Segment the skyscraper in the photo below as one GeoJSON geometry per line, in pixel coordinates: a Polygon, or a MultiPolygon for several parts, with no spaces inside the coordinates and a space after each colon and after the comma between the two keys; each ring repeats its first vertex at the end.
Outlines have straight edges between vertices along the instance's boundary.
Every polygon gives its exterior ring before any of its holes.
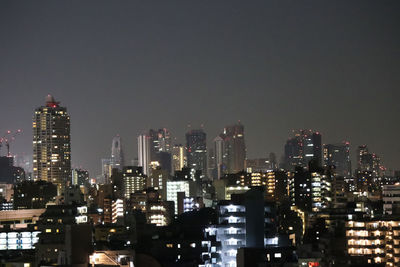
{"type": "Polygon", "coordinates": [[[111,156],[111,167],[113,168],[117,168],[120,170],[122,170],[124,164],[124,160],[122,147],[121,142],[121,137],[118,135],[114,137],[112,141],[111,156]]]}
{"type": "Polygon", "coordinates": [[[149,138],[150,163],[151,164],[158,164],[162,169],[166,170],[171,174],[171,153],[172,149],[170,132],[165,128],[156,130],[150,129],[148,134],[149,138]]]}
{"type": "Polygon", "coordinates": [[[34,179],[47,181],[56,184],[58,189],[59,194],[63,191],[67,181],[71,181],[71,160],[70,156],[71,151],[70,144],[70,118],[65,107],[59,106],[59,102],[56,102],[52,96],[49,94],[46,98],[46,105],[40,107],[35,110],[33,121],[33,165],[34,179]]]}
{"type": "Polygon", "coordinates": [[[224,132],[224,140],[227,157],[227,169],[228,173],[236,173],[240,171],[244,170],[244,165],[246,157],[246,150],[244,136],[244,127],[240,122],[237,124],[225,127],[224,132]]]}
{"type": "Polygon", "coordinates": [[[172,148],[171,141],[171,137],[170,132],[165,128],[164,128],[156,130],[150,129],[149,134],[151,141],[151,150],[155,153],[162,152],[166,152],[170,153],[172,148]]]}
{"type": "Polygon", "coordinates": [[[183,145],[179,144],[175,145],[174,145],[172,149],[172,162],[174,171],[180,171],[186,164],[186,155],[185,150],[183,145]]]}
{"type": "Polygon", "coordinates": [[[226,171],[226,156],[225,145],[223,137],[223,135],[218,135],[214,140],[214,156],[216,171],[216,176],[218,179],[221,178],[226,171]]]}
{"type": "Polygon", "coordinates": [[[225,173],[236,173],[244,170],[245,166],[246,154],[246,150],[244,136],[244,127],[239,122],[238,124],[227,126],[224,129],[222,133],[217,136],[214,140],[214,150],[215,148],[214,164],[216,168],[215,172],[217,177],[219,178],[225,173]]]}
{"type": "Polygon", "coordinates": [[[206,133],[202,129],[198,130],[192,130],[186,133],[187,151],[187,159],[188,167],[192,169],[199,170],[202,172],[203,177],[207,175],[207,154],[206,137],[206,133]]]}
{"type": "Polygon", "coordinates": [[[344,142],[341,144],[330,144],[324,145],[323,149],[324,161],[324,166],[335,166],[335,172],[339,175],[345,177],[351,177],[351,171],[350,150],[350,146],[349,142],[344,142]]]}
{"type": "Polygon", "coordinates": [[[138,160],[139,164],[143,169],[143,174],[145,175],[149,175],[150,159],[150,138],[147,134],[143,134],[138,136],[138,160]]]}
{"type": "Polygon", "coordinates": [[[293,170],[297,166],[303,167],[307,167],[309,162],[313,160],[319,165],[317,166],[322,166],[322,158],[321,135],[319,132],[314,132],[311,130],[299,130],[294,132],[294,137],[290,138],[287,142],[285,146],[284,152],[285,166],[288,170],[293,170]]]}

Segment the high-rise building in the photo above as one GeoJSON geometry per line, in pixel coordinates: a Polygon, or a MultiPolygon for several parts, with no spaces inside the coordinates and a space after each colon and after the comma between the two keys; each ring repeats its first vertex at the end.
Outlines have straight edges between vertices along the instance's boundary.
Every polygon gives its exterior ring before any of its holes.
{"type": "Polygon", "coordinates": [[[172,163],[174,171],[179,171],[183,169],[181,168],[184,168],[186,164],[186,155],[184,146],[180,144],[176,144],[172,149],[172,163]]]}
{"type": "Polygon", "coordinates": [[[117,168],[120,170],[122,170],[124,164],[124,160],[122,147],[121,142],[121,137],[118,135],[114,137],[112,141],[111,156],[111,168],[117,168]]]}
{"type": "Polygon", "coordinates": [[[244,136],[244,127],[240,122],[234,125],[228,126],[224,128],[224,134],[223,132],[226,153],[227,157],[227,169],[228,173],[236,173],[240,171],[244,170],[244,166],[246,157],[246,150],[244,136]]]}
{"type": "Polygon", "coordinates": [[[187,162],[189,168],[201,171],[203,178],[207,173],[207,155],[206,134],[202,129],[198,130],[192,130],[187,133],[186,132],[187,150],[187,162]]]}
{"type": "Polygon", "coordinates": [[[89,174],[87,170],[79,169],[73,169],[72,172],[72,185],[84,186],[88,187],[90,184],[89,178],[89,174]]]}
{"type": "Polygon", "coordinates": [[[110,183],[110,179],[112,174],[112,170],[111,159],[107,158],[108,159],[101,159],[102,169],[102,173],[101,177],[103,181],[97,181],[100,183],[106,183],[106,184],[110,183]]]}
{"type": "Polygon", "coordinates": [[[383,173],[385,169],[384,168],[381,164],[381,160],[379,156],[374,153],[370,153],[367,146],[363,145],[358,147],[357,154],[357,167],[359,172],[367,172],[365,171],[371,172],[373,177],[375,178],[380,177],[382,177],[383,173]]]}
{"type": "Polygon", "coordinates": [[[219,180],[223,175],[223,174],[227,172],[226,167],[227,169],[226,162],[226,156],[225,145],[224,141],[223,136],[219,135],[214,140],[214,156],[216,171],[216,175],[219,180]]]}
{"type": "Polygon", "coordinates": [[[290,170],[294,170],[296,166],[307,167],[309,162],[312,160],[316,162],[318,166],[322,166],[322,158],[321,135],[319,132],[314,132],[311,130],[299,130],[294,132],[294,137],[290,138],[285,145],[284,154],[285,165],[286,169],[290,170]]]}
{"type": "Polygon", "coordinates": [[[277,228],[276,223],[277,219],[276,212],[276,208],[273,202],[268,202],[264,201],[263,187],[255,187],[243,194],[232,195],[232,200],[229,201],[225,200],[219,202],[216,209],[218,217],[218,224],[209,226],[204,229],[207,240],[215,240],[219,243],[208,253],[202,253],[207,255],[206,266],[236,266],[237,249],[245,247],[256,248],[263,248],[271,245],[278,246],[280,239],[276,231],[277,228]]]}
{"type": "Polygon", "coordinates": [[[335,172],[339,175],[345,177],[351,177],[351,171],[350,148],[350,142],[344,142],[341,144],[328,144],[323,146],[324,166],[335,166],[335,172]]]}
{"type": "Polygon", "coordinates": [[[143,167],[143,174],[148,175],[149,175],[150,159],[150,138],[147,134],[143,134],[138,136],[138,160],[139,166],[143,167]]]}
{"type": "Polygon", "coordinates": [[[46,105],[40,107],[35,110],[33,121],[33,165],[34,179],[51,182],[57,185],[59,194],[62,192],[65,187],[67,182],[71,181],[71,159],[70,136],[70,118],[65,107],[61,107],[50,94],[46,98],[46,105]]]}
{"type": "Polygon", "coordinates": [[[127,166],[123,168],[123,184],[124,198],[129,199],[131,194],[137,191],[142,190],[145,188],[146,182],[146,177],[143,175],[141,167],[127,166]]]}
{"type": "MultiPolygon", "coordinates": [[[[155,153],[162,152],[166,152],[170,153],[172,148],[171,139],[171,135],[169,131],[165,128],[156,130],[150,129],[149,134],[149,136],[151,140],[151,145],[150,143],[151,149],[151,156],[155,153]]],[[[150,159],[154,161],[154,158],[153,157],[150,159]]]]}
{"type": "Polygon", "coordinates": [[[172,169],[171,160],[171,154],[172,150],[171,137],[170,132],[165,128],[156,130],[150,129],[148,133],[149,141],[149,149],[150,157],[149,155],[150,164],[153,165],[155,164],[159,166],[163,169],[171,173],[172,169]]]}
{"type": "Polygon", "coordinates": [[[379,156],[374,153],[370,153],[366,145],[358,146],[357,153],[357,169],[355,173],[356,175],[356,179],[355,184],[357,191],[363,192],[366,191],[372,192],[381,190],[381,184],[385,169],[383,165],[381,164],[381,160],[379,156]]]}

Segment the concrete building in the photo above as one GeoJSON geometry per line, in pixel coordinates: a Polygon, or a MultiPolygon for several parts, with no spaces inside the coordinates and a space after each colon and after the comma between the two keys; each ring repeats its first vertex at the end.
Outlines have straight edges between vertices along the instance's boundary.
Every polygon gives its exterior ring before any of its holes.
{"type": "Polygon", "coordinates": [[[70,118],[65,107],[59,106],[59,102],[56,102],[52,96],[49,94],[46,98],[46,105],[40,107],[35,110],[33,121],[33,168],[34,180],[42,180],[56,184],[58,189],[58,195],[62,192],[67,183],[71,181],[71,154],[70,131],[70,118]]]}
{"type": "Polygon", "coordinates": [[[400,213],[400,184],[396,184],[394,185],[384,185],[383,188],[382,192],[383,206],[384,214],[392,215],[393,214],[399,215],[400,213]]]}
{"type": "Polygon", "coordinates": [[[146,177],[143,173],[142,171],[142,167],[131,166],[127,166],[123,168],[123,193],[125,198],[129,200],[131,193],[142,190],[145,188],[146,184],[146,177]]]}
{"type": "Polygon", "coordinates": [[[274,205],[270,202],[265,202],[263,188],[261,187],[254,187],[242,195],[232,195],[232,200],[228,201],[220,201],[217,206],[218,218],[218,224],[206,228],[205,232],[207,240],[211,240],[214,238],[218,242],[215,248],[210,247],[209,254],[204,254],[207,258],[205,266],[223,266],[236,267],[236,261],[237,249],[247,247],[262,249],[269,245],[278,245],[279,240],[275,223],[276,221],[276,214],[274,205]]]}
{"type": "Polygon", "coordinates": [[[400,266],[400,221],[398,217],[391,217],[387,217],[359,220],[350,220],[346,222],[346,229],[347,251],[352,260],[356,262],[363,259],[365,264],[384,264],[387,266],[400,266]]]}

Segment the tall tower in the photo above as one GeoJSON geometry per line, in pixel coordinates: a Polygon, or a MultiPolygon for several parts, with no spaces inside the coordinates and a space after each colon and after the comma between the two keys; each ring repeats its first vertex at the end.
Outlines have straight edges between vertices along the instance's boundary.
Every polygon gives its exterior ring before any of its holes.
{"type": "Polygon", "coordinates": [[[172,157],[173,167],[174,171],[179,171],[183,169],[186,164],[186,155],[185,151],[184,146],[180,144],[177,144],[173,146],[172,151],[172,157]]]}
{"type": "Polygon", "coordinates": [[[295,166],[307,167],[311,160],[315,161],[318,166],[322,166],[322,159],[321,134],[318,132],[314,132],[311,130],[299,130],[294,132],[294,137],[290,138],[285,145],[284,153],[285,165],[288,170],[294,170],[295,166]]]}
{"type": "Polygon", "coordinates": [[[124,164],[123,151],[122,152],[121,137],[118,135],[114,137],[112,141],[111,156],[111,164],[112,168],[116,168],[120,170],[122,170],[124,164]]]}
{"type": "Polygon", "coordinates": [[[71,180],[71,159],[70,136],[70,118],[65,107],[59,106],[59,102],[55,102],[53,96],[49,95],[46,98],[46,105],[35,109],[33,120],[33,165],[34,179],[47,181],[56,184],[58,189],[59,194],[63,192],[67,182],[71,180]]]}
{"type": "Polygon", "coordinates": [[[324,166],[335,166],[335,170],[338,175],[345,177],[350,177],[352,173],[351,172],[350,148],[350,143],[345,141],[341,144],[327,144],[323,146],[324,166]]]}
{"type": "Polygon", "coordinates": [[[187,133],[186,132],[187,150],[187,163],[189,168],[201,171],[203,177],[207,175],[207,158],[206,137],[206,133],[202,130],[192,130],[187,133]]]}
{"type": "Polygon", "coordinates": [[[225,127],[224,132],[224,139],[225,147],[227,155],[227,168],[228,173],[236,173],[244,170],[244,164],[246,157],[246,152],[244,136],[244,126],[239,123],[237,124],[225,127]]]}
{"type": "Polygon", "coordinates": [[[138,158],[139,164],[143,169],[143,174],[145,175],[149,175],[150,157],[150,138],[147,134],[143,134],[138,136],[138,158]]]}

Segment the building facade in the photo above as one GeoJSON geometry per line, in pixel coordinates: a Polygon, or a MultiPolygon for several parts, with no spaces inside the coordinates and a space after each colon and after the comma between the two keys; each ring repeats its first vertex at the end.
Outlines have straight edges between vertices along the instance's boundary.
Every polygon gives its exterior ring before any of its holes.
{"type": "Polygon", "coordinates": [[[70,135],[70,118],[65,107],[61,107],[50,94],[46,98],[46,104],[36,109],[34,114],[33,123],[33,166],[34,180],[41,180],[51,182],[57,185],[59,194],[62,192],[68,182],[71,181],[71,158],[70,135]]]}
{"type": "Polygon", "coordinates": [[[187,133],[186,132],[187,152],[187,161],[188,167],[192,169],[201,171],[203,178],[207,173],[207,154],[206,133],[202,130],[192,130],[187,133]]]}

